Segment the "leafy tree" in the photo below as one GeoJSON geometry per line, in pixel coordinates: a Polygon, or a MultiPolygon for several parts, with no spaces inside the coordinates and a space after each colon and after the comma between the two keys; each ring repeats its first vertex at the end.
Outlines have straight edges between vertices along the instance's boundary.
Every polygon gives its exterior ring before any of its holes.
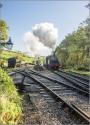
{"type": "MultiPolygon", "coordinates": [[[[8,38],[8,34],[7,29],[8,29],[7,24],[4,20],[0,20],[0,43],[4,42],[6,42],[8,38]]],[[[0,55],[1,55],[3,48],[4,47],[0,44],[0,55]]]]}
{"type": "Polygon", "coordinates": [[[0,20],[0,40],[5,42],[8,38],[8,34],[7,30],[8,28],[6,22],[4,20],[0,20]]]}
{"type": "Polygon", "coordinates": [[[87,69],[88,68],[90,67],[88,67],[89,61],[89,36],[90,38],[89,30],[89,26],[86,21],[82,23],[78,28],[78,29],[70,34],[68,34],[58,47],[56,49],[56,54],[58,57],[60,61],[61,59],[61,64],[68,67],[73,67],[78,68],[83,67],[87,69]]]}

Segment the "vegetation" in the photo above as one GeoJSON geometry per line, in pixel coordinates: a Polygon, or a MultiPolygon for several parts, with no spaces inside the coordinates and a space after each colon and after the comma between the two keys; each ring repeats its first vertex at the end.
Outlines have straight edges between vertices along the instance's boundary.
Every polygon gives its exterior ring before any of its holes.
{"type": "Polygon", "coordinates": [[[0,20],[0,40],[4,41],[5,43],[5,40],[9,39],[8,38],[7,28],[8,29],[6,22],[4,20],[0,20]]]}
{"type": "Polygon", "coordinates": [[[21,107],[20,98],[18,94],[11,78],[0,68],[0,124],[4,124],[9,125],[17,124],[17,123],[20,119],[21,115],[22,111],[21,113],[21,107]]]}
{"type": "MultiPolygon", "coordinates": [[[[17,124],[20,120],[21,114],[22,116],[21,105],[21,101],[20,96],[19,96],[12,80],[5,71],[3,71],[0,67],[0,125],[13,125],[17,124]]],[[[7,41],[9,37],[8,36],[7,28],[8,29],[6,22],[4,20],[0,20],[0,62],[2,66],[5,60],[5,59],[9,58],[6,56],[6,58],[4,54],[3,56],[3,47],[2,43],[4,42],[8,42],[7,41]],[[1,59],[2,58],[4,59],[1,59]]]]}
{"type": "Polygon", "coordinates": [[[68,72],[73,72],[83,75],[90,76],[90,72],[88,71],[82,71],[71,69],[63,69],[68,72]]]}
{"type": "Polygon", "coordinates": [[[1,62],[3,62],[4,66],[7,66],[8,58],[14,57],[18,58],[16,59],[22,63],[33,63],[34,59],[33,57],[30,57],[23,53],[19,52],[11,51],[7,51],[3,50],[1,55],[0,56],[1,60],[0,58],[1,62]]]}
{"type": "MultiPolygon", "coordinates": [[[[0,63],[1,61],[2,65],[7,66],[8,58],[15,57],[17,58],[17,63],[19,61],[23,64],[24,63],[28,63],[35,64],[35,60],[36,61],[38,57],[31,57],[27,55],[26,54],[19,51],[15,52],[16,51],[7,51],[3,50],[0,56],[0,63]]],[[[41,63],[43,64],[44,60],[45,57],[39,57],[41,63]]]]}
{"type": "Polygon", "coordinates": [[[89,31],[89,27],[87,23],[85,22],[81,24],[76,31],[75,31],[70,34],[68,34],[58,47],[56,49],[56,54],[59,59],[60,62],[62,66],[67,68],[71,68],[73,67],[74,69],[83,70],[89,70],[89,34],[90,36],[89,31]]]}

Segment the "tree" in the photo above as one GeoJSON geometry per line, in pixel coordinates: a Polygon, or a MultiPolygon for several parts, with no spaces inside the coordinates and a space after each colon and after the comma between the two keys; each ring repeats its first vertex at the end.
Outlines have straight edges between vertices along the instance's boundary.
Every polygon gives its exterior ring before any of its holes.
{"type": "Polygon", "coordinates": [[[8,30],[7,24],[4,20],[0,20],[0,41],[5,42],[8,38],[8,34],[7,30],[8,30]]]}
{"type": "Polygon", "coordinates": [[[8,28],[6,22],[4,20],[0,20],[0,56],[3,50],[3,46],[4,47],[2,44],[2,43],[7,42],[8,38],[8,34],[7,30],[8,28]]]}
{"type": "Polygon", "coordinates": [[[62,65],[69,67],[69,66],[80,68],[78,67],[82,67],[80,66],[87,68],[85,69],[89,68],[87,63],[89,63],[89,29],[88,31],[89,27],[88,29],[89,26],[85,20],[81,25],[79,25],[78,29],[75,31],[67,35],[64,40],[63,39],[61,43],[56,49],[56,54],[59,59],[60,60],[61,60],[62,65]]]}

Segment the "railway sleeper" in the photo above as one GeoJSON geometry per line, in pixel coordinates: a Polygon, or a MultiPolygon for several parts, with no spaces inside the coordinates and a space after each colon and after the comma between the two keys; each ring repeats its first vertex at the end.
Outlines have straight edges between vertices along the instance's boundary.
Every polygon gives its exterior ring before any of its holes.
{"type": "Polygon", "coordinates": [[[76,111],[76,115],[78,112],[79,116],[81,116],[83,118],[89,123],[89,119],[85,117],[82,113],[79,112],[81,111],[77,111],[75,107],[71,105],[70,105],[65,101],[61,98],[63,97],[61,97],[54,92],[52,90],[42,83],[37,79],[31,75],[26,75],[31,78],[35,81],[38,83],[36,84],[40,84],[43,88],[44,86],[45,90],[47,90],[58,103],[59,101],[63,102],[63,104],[67,106],[69,109],[74,111],[75,113],[76,111]]]}
{"type": "MultiPolygon", "coordinates": [[[[61,82],[60,81],[55,79],[51,79],[51,78],[43,75],[35,71],[32,71],[34,75],[37,74],[35,75],[41,76],[47,79],[60,84],[63,84],[63,86],[66,86],[71,88],[75,90],[75,89],[79,91],[77,92],[80,92],[85,95],[88,96],[89,96],[89,92],[85,90],[83,90],[75,86],[66,84],[67,83],[61,82]]],[[[26,71],[26,74],[31,75],[29,74],[30,72],[27,73],[26,71]]]]}
{"type": "Polygon", "coordinates": [[[37,81],[40,85],[41,83],[41,87],[42,85],[52,96],[57,102],[62,101],[64,106],[65,104],[67,108],[68,107],[71,112],[72,109],[74,113],[75,111],[77,115],[78,112],[78,116],[79,115],[83,118],[89,123],[89,119],[85,118],[84,115],[83,115],[78,111],[76,111],[74,107],[66,102],[66,101],[63,100],[62,97],[61,97],[54,92],[42,83],[39,81],[37,80],[39,79],[37,79],[32,76],[33,80],[37,81]]]}

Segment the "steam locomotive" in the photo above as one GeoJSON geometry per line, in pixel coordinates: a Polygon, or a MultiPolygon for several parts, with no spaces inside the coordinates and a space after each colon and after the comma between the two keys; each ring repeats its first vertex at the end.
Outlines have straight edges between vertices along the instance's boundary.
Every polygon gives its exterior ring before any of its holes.
{"type": "Polygon", "coordinates": [[[47,56],[45,61],[46,61],[45,65],[44,66],[49,69],[51,69],[58,70],[60,66],[60,64],[57,57],[54,55],[56,54],[48,56],[47,56]]]}

